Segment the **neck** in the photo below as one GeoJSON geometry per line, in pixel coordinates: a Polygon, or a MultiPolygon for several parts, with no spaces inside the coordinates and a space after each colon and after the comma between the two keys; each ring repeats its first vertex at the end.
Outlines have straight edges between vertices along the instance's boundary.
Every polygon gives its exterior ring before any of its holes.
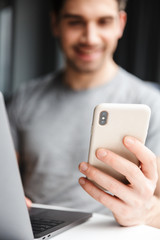
{"type": "Polygon", "coordinates": [[[114,61],[113,61],[109,63],[104,67],[100,70],[94,72],[86,73],[82,73],[74,71],[74,70],[67,66],[65,70],[64,77],[64,82],[73,89],[76,90],[80,90],[93,88],[104,84],[110,82],[116,74],[118,70],[118,66],[116,65],[114,61]]]}

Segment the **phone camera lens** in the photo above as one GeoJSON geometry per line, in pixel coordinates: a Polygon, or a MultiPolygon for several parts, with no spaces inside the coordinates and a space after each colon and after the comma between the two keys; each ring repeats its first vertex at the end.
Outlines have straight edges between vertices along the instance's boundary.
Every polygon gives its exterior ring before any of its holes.
{"type": "Polygon", "coordinates": [[[109,112],[103,111],[100,113],[99,122],[100,125],[105,125],[107,123],[108,113],[109,112]]]}

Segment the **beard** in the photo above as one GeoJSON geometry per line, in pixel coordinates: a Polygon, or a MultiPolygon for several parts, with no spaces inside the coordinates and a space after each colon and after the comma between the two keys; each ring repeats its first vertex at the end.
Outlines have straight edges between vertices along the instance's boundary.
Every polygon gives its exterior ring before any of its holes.
{"type": "Polygon", "coordinates": [[[73,70],[78,73],[82,73],[87,74],[93,73],[101,69],[104,65],[106,61],[106,59],[107,57],[102,55],[101,58],[96,61],[90,62],[85,62],[81,60],[72,58],[67,58],[66,60],[67,66],[68,66],[73,70]]]}
{"type": "Polygon", "coordinates": [[[112,44],[112,48],[102,44],[103,45],[96,45],[92,46],[88,44],[79,44],[71,47],[72,54],[65,54],[66,52],[61,42],[60,43],[61,47],[62,51],[63,51],[67,66],[77,73],[85,74],[89,74],[94,73],[102,69],[105,65],[107,61],[113,58],[113,53],[115,50],[117,46],[117,41],[113,46],[112,44]],[[98,53],[101,55],[95,59],[86,60],[84,56],[84,59],[79,56],[85,54],[83,55],[91,54],[86,52],[90,52],[94,54],[98,53]]]}

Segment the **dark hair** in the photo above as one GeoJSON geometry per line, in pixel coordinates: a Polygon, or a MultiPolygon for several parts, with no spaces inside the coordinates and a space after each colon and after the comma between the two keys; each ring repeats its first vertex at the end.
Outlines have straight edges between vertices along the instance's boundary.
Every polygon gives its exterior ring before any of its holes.
{"type": "Polygon", "coordinates": [[[54,11],[56,15],[60,15],[59,14],[63,7],[66,0],[51,0],[51,7],[53,11],[54,11]]]}
{"type": "MultiPolygon", "coordinates": [[[[62,9],[64,5],[66,0],[51,0],[51,5],[52,9],[55,13],[56,15],[60,15],[59,14],[62,9]]],[[[125,10],[127,3],[128,0],[116,0],[118,4],[119,8],[119,10],[125,10]]]]}

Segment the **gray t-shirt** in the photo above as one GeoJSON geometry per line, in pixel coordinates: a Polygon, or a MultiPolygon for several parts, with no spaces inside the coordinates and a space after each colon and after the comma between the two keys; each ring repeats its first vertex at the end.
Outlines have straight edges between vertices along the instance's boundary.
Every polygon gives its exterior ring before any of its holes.
{"type": "Polygon", "coordinates": [[[43,78],[31,81],[29,85],[22,87],[13,98],[13,100],[8,109],[9,116],[16,150],[19,151],[23,183],[26,196],[35,202],[77,208],[90,211],[107,213],[107,209],[90,197],[78,184],[78,180],[81,175],[78,170],[79,163],[83,161],[87,161],[89,144],[90,132],[93,110],[96,105],[103,102],[111,103],[132,103],[145,104],[149,105],[152,111],[149,133],[146,144],[155,154],[160,155],[160,96],[159,91],[144,83],[121,68],[120,67],[117,75],[108,83],[95,88],[80,91],[76,91],[63,84],[62,79],[62,72],[48,75],[43,78]]]}

